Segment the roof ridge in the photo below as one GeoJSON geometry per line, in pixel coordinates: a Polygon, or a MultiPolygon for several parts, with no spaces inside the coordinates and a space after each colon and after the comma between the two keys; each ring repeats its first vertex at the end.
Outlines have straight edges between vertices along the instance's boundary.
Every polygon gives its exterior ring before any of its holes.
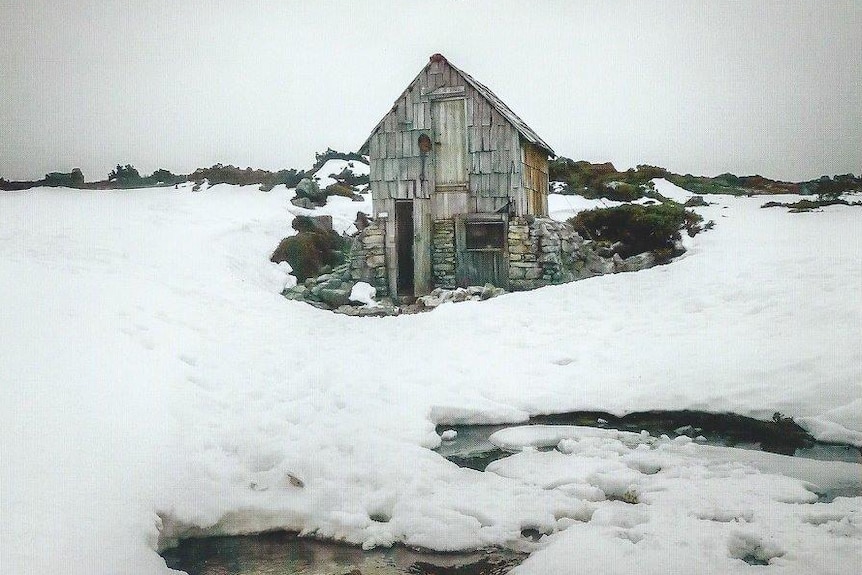
{"type": "Polygon", "coordinates": [[[469,84],[493,107],[528,141],[547,151],[552,156],[557,156],[552,148],[489,88],[450,62],[445,57],[438,53],[431,56],[428,63],[421,69],[414,78],[394,101],[391,108],[375,126],[359,150],[367,150],[370,144],[371,137],[375,134],[384,122],[386,118],[395,108],[411,87],[433,62],[444,62],[456,72],[469,84]]]}

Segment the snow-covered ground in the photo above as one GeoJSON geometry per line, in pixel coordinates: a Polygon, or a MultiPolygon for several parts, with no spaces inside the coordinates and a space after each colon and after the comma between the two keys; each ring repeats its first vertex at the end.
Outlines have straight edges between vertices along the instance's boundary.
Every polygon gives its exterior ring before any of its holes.
{"type": "MultiPolygon", "coordinates": [[[[155,550],[162,535],[289,528],[370,546],[399,542],[438,549],[460,549],[516,541],[525,527],[550,533],[517,573],[569,573],[573,565],[597,573],[742,572],[754,569],[743,558],[767,561],[781,573],[856,573],[862,558],[862,497],[817,503],[814,493],[862,477],[862,464],[816,462],[662,440],[570,431],[553,452],[524,451],[497,462],[485,473],[457,467],[434,452],[436,423],[524,421],[531,413],[596,409],[616,413],[657,408],[728,411],[765,418],[780,410],[823,439],[862,445],[862,209],[837,206],[806,214],[759,208],[764,198],[708,197],[715,204],[697,210],[718,225],[693,239],[686,255],[670,265],[476,302],[443,305],[432,313],[390,318],[353,318],[321,311],[278,295],[289,278],[267,260],[296,213],[290,190],[218,185],[201,192],[173,188],[98,192],[48,188],[0,194],[0,561],[3,574],[167,573],[155,550]]],[[[367,203],[335,199],[325,209],[343,229],[367,203]]],[[[512,449],[529,444],[534,430],[508,440],[512,449]]],[[[686,195],[658,181],[660,193],[686,195]]]]}

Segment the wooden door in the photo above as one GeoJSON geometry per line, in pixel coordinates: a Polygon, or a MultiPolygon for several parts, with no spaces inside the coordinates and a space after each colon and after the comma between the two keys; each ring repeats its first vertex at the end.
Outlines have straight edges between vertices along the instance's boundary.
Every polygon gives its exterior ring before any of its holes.
{"type": "Polygon", "coordinates": [[[471,222],[457,216],[456,221],[456,284],[460,287],[490,283],[496,286],[508,289],[508,268],[505,248],[507,224],[504,220],[481,222],[471,222]]]}
{"type": "Polygon", "coordinates": [[[430,199],[416,199],[413,203],[413,212],[414,232],[413,247],[414,269],[414,295],[419,296],[428,294],[431,290],[431,203],[430,199]]]}
{"type": "Polygon", "coordinates": [[[436,141],[434,150],[435,176],[435,186],[439,188],[467,186],[468,181],[466,132],[466,122],[465,99],[440,100],[432,102],[432,111],[436,141]]]}

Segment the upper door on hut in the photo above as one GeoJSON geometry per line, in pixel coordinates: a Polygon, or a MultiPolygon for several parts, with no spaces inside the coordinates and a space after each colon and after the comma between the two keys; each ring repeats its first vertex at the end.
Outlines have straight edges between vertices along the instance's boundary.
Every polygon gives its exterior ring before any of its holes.
{"type": "Polygon", "coordinates": [[[434,250],[454,248],[457,258],[450,283],[466,285],[490,282],[505,287],[508,262],[505,235],[509,216],[547,215],[548,159],[555,152],[489,89],[439,55],[435,54],[399,97],[359,150],[370,159],[370,184],[375,215],[385,217],[387,272],[392,293],[422,296],[438,285],[445,275],[431,270],[434,250]],[[483,237],[496,242],[476,247],[483,237]],[[455,223],[450,235],[446,223],[455,223]],[[451,246],[444,245],[451,235],[451,246]]]}

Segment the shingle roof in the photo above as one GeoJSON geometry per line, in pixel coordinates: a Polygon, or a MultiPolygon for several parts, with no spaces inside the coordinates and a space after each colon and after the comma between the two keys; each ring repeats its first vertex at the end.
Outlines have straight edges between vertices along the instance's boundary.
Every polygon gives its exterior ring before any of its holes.
{"type": "MultiPolygon", "coordinates": [[[[431,59],[439,58],[443,60],[483,97],[505,118],[514,126],[521,136],[529,142],[548,152],[552,156],[557,156],[552,148],[531,128],[518,116],[497,96],[486,86],[476,80],[470,75],[463,71],[441,56],[436,54],[431,59]]],[[[375,127],[360,149],[361,153],[367,153],[371,137],[378,130],[397,103],[404,96],[403,92],[396,101],[393,107],[375,127]]],[[[419,74],[431,65],[431,61],[419,74]]],[[[412,85],[416,80],[415,78],[408,86],[412,85]]]]}

